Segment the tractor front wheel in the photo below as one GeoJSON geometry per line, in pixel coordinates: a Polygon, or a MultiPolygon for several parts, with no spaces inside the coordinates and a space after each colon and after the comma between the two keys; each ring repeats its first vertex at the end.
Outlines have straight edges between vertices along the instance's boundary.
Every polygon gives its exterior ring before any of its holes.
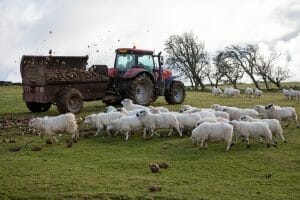
{"type": "Polygon", "coordinates": [[[131,81],[130,80],[127,95],[128,99],[129,98],[135,103],[142,105],[149,105],[154,99],[154,86],[150,78],[145,74],[143,74],[138,76],[131,81]]]}
{"type": "Polygon", "coordinates": [[[170,104],[180,104],[184,101],[186,94],[185,87],[183,83],[179,81],[173,80],[170,85],[169,89],[165,92],[165,98],[169,105],[170,104]]]}
{"type": "Polygon", "coordinates": [[[65,113],[70,112],[75,114],[80,112],[82,110],[83,106],[83,101],[81,92],[79,90],[72,88],[66,88],[59,93],[57,97],[57,103],[56,101],[57,109],[60,111],[58,112],[65,113]]]}

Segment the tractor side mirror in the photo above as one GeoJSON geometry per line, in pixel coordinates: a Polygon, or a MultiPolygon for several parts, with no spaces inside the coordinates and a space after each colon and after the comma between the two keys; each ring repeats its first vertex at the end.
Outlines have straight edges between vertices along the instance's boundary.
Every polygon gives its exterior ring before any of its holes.
{"type": "Polygon", "coordinates": [[[161,59],[159,59],[160,65],[162,65],[164,64],[164,57],[162,56],[158,57],[161,59]]]}

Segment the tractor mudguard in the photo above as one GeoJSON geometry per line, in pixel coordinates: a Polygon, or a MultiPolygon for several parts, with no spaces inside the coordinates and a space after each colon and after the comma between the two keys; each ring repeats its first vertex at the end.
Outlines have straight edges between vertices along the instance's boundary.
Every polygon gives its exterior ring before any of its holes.
{"type": "Polygon", "coordinates": [[[123,78],[128,79],[128,78],[132,78],[138,75],[139,74],[144,73],[146,74],[153,79],[153,75],[147,71],[143,68],[133,68],[129,70],[123,75],[123,78]]]}
{"type": "Polygon", "coordinates": [[[165,80],[165,91],[169,90],[169,88],[171,84],[172,81],[178,77],[179,76],[172,76],[168,78],[165,80]]]}

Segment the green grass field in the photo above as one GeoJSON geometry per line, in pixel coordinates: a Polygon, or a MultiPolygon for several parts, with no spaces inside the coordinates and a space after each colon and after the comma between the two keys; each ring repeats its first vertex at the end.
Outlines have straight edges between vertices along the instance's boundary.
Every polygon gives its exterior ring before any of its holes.
{"type": "MultiPolygon", "coordinates": [[[[108,137],[104,132],[99,136],[95,137],[83,138],[71,148],[66,147],[65,142],[69,137],[63,136],[59,145],[46,145],[45,140],[31,134],[22,136],[23,125],[15,124],[9,128],[0,127],[0,199],[231,199],[300,199],[300,131],[294,124],[287,128],[284,126],[284,134],[289,143],[285,144],[280,140],[277,148],[269,148],[255,140],[251,140],[251,148],[247,149],[245,143],[240,142],[233,146],[229,152],[225,152],[226,143],[209,143],[208,150],[201,150],[191,145],[189,137],[179,138],[176,134],[169,137],[155,137],[150,140],[144,140],[140,134],[134,134],[126,142],[124,136],[108,137]],[[150,173],[148,165],[153,162],[166,162],[171,166],[167,169],[163,169],[157,174],[150,173]],[[150,192],[147,188],[156,184],[163,189],[159,192],[150,192]],[[7,149],[18,145],[22,149],[17,152],[11,152],[7,149]],[[6,143],[1,140],[13,137],[17,143],[6,143]],[[33,146],[42,146],[42,151],[30,151],[33,146]],[[265,178],[268,173],[271,177],[265,178]]],[[[294,106],[300,116],[300,102],[284,100],[283,96],[279,93],[267,93],[260,99],[245,99],[243,95],[238,98],[213,97],[210,93],[196,92],[188,92],[184,103],[199,107],[209,107],[215,103],[245,107],[251,107],[257,104],[275,103],[281,106],[294,106]]],[[[0,90],[0,121],[6,119],[59,114],[54,105],[47,113],[37,114],[30,113],[22,100],[22,88],[18,86],[2,86],[0,90]]],[[[101,101],[85,103],[83,111],[77,118],[83,117],[91,113],[103,111],[104,107],[101,101]]],[[[181,105],[167,105],[161,96],[152,106],[165,106],[174,111],[178,111],[181,105]]],[[[80,130],[88,129],[84,124],[80,124],[80,130]]]]}

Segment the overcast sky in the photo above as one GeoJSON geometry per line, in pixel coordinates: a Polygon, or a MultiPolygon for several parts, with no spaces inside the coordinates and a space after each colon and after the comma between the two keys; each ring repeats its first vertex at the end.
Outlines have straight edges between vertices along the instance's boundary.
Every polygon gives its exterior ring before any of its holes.
{"type": "Polygon", "coordinates": [[[48,55],[49,48],[57,55],[90,55],[89,64],[106,64],[113,67],[114,55],[114,49],[121,47],[132,47],[134,43],[138,48],[155,50],[155,52],[163,51],[165,42],[170,35],[192,31],[200,40],[204,41],[209,54],[213,56],[216,52],[231,44],[257,43],[266,51],[274,49],[284,54],[288,52],[291,56],[289,67],[294,75],[290,81],[300,81],[300,0],[159,0],[37,0],[0,0],[0,80],[19,82],[21,79],[19,71],[20,57],[25,54],[40,55],[48,55]]]}

